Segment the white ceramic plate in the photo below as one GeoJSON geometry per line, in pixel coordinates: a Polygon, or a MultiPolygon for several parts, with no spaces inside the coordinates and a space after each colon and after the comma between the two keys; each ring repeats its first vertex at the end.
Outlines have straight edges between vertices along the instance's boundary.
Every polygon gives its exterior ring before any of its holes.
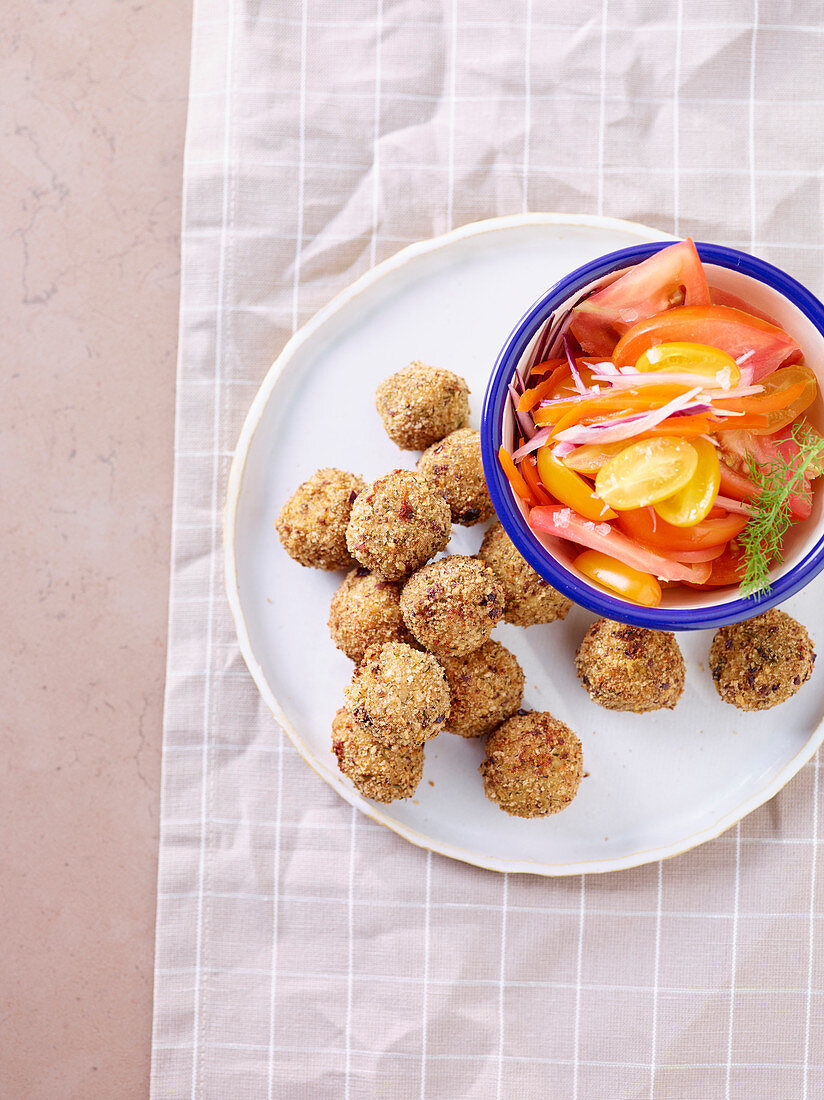
{"type": "MultiPolygon", "coordinates": [[[[483,756],[482,744],[446,733],[427,744],[424,776],[414,798],[386,806],[364,801],[337,769],[331,750],[330,725],[353,665],[332,644],[326,627],[329,603],[342,575],[301,568],[283,552],[272,525],[277,511],[297,486],[321,466],[338,466],[371,479],[392,468],[413,466],[417,454],[399,451],[386,437],[373,405],[378,381],[413,358],[444,366],[466,377],[472,390],[473,426],[477,427],[486,381],[499,349],[523,312],[548,286],[570,270],[603,253],[667,235],[641,225],[604,218],[533,215],[477,223],[406,249],[369,273],[333,301],[291,340],[263,382],[242,432],[231,473],[225,523],[227,587],[243,655],[263,697],[306,761],[349,802],[412,842],[442,854],[496,870],[555,875],[616,870],[671,856],[713,838],[775,794],[812,755],[824,737],[819,671],[792,701],[762,715],[743,713],[719,701],[706,666],[711,632],[679,634],[687,666],[687,687],[676,710],[637,716],[606,711],[593,705],[575,677],[573,654],[593,616],[575,607],[564,622],[524,630],[503,624],[494,635],[516,653],[526,673],[525,707],[551,711],[582,737],[586,777],[573,804],[560,815],[534,821],[510,818],[485,798],[477,768],[483,756]]],[[[824,587],[824,575],[784,606],[816,635],[824,587]]],[[[449,552],[475,553],[483,528],[455,528],[449,552]]]]}

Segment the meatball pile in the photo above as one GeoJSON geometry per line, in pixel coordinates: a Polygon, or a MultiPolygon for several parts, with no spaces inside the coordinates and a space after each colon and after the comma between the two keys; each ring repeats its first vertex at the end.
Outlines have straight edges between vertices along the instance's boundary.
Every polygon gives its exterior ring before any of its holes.
{"type": "MultiPolygon", "coordinates": [[[[333,643],[357,665],[332,724],[332,747],[340,769],[366,798],[386,802],[412,796],[422,775],[424,743],[446,729],[463,738],[489,737],[517,713],[523,699],[524,675],[517,658],[490,635],[501,619],[527,626],[563,618],[571,605],[527,566],[497,524],[476,557],[450,555],[433,560],[447,547],[453,523],[469,527],[486,521],[494,514],[483,471],[479,433],[469,428],[469,390],[463,379],[447,370],[414,361],[377,386],[376,406],[389,437],[402,449],[423,451],[414,470],[396,469],[367,484],[358,476],[336,470],[319,470],[285,503],[275,524],[285,550],[303,565],[348,571],[331,602],[328,624],[333,643]]],[[[490,797],[508,811],[507,800],[493,796],[494,783],[485,784],[490,797]]],[[[498,761],[497,774],[502,776],[508,764],[498,761]]]]}

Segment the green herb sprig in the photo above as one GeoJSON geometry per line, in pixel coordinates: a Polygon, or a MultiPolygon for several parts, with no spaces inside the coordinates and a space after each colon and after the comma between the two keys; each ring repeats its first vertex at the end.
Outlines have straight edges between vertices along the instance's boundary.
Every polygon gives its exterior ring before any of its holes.
{"type": "Polygon", "coordinates": [[[760,495],[750,503],[753,510],[751,518],[737,539],[744,553],[745,567],[740,586],[741,594],[746,597],[753,597],[771,592],[769,573],[771,567],[783,562],[783,539],[793,520],[789,505],[790,496],[796,496],[809,501],[811,493],[808,477],[822,474],[821,458],[824,453],[824,440],[803,420],[797,422],[790,433],[799,451],[786,461],[779,456],[759,465],[752,454],[748,455],[749,474],[759,487],[760,495]]]}

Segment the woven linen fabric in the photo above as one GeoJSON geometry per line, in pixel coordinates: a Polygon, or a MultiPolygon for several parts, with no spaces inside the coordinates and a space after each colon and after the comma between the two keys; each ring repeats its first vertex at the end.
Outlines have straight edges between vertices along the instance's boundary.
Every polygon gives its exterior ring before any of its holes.
{"type": "Polygon", "coordinates": [[[809,0],[346,0],[196,0],[187,142],[170,623],[157,933],[153,1100],[297,1098],[484,1100],[491,1098],[785,1098],[824,1097],[824,868],[820,867],[820,772],[813,761],[773,800],[717,840],[667,862],[609,875],[551,879],[486,872],[420,850],[355,812],[308,768],[266,710],[240,656],[222,580],[221,521],[231,455],[248,407],[271,362],[292,332],[353,279],[406,244],[480,218],[532,210],[607,214],[750,250],[786,269],[820,294],[824,289],[822,207],[824,87],[822,10],[809,0]]]}

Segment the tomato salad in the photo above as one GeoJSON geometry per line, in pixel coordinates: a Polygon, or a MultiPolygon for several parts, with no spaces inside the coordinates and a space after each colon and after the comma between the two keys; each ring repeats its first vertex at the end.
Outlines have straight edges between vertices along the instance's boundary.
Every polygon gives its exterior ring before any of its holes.
{"type": "Polygon", "coordinates": [[[519,431],[512,453],[502,446],[498,458],[514,492],[525,502],[532,530],[578,545],[573,567],[590,581],[630,601],[650,607],[660,604],[663,587],[681,584],[702,590],[737,584],[744,596],[769,591],[769,569],[781,560],[782,539],[790,525],[811,515],[812,480],[824,471],[824,441],[802,417],[819,391],[815,374],[803,361],[802,347],[773,321],[726,292],[710,287],[695,246],[689,239],[665,248],[596,290],[571,310],[555,341],[556,357],[536,363],[509,388],[519,431]]]}

